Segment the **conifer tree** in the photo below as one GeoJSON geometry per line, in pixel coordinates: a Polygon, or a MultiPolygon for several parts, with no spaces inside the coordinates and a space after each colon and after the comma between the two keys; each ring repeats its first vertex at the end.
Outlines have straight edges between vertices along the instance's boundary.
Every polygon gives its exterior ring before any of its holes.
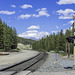
{"type": "Polygon", "coordinates": [[[3,24],[1,18],[0,21],[0,49],[9,50],[9,49],[13,49],[17,48],[17,33],[15,28],[11,29],[13,28],[8,26],[7,25],[4,21],[3,24]]]}
{"type": "Polygon", "coordinates": [[[4,47],[3,42],[4,44],[3,39],[3,26],[1,18],[0,20],[0,49],[3,49],[3,45],[4,47]]]}

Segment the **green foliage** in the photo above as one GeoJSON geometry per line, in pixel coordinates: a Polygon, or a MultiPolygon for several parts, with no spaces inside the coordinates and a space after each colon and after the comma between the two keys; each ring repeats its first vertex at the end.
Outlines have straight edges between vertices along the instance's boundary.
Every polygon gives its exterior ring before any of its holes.
{"type": "Polygon", "coordinates": [[[1,18],[0,21],[0,49],[4,50],[15,49],[17,48],[17,33],[15,28],[12,28],[8,26],[7,25],[6,23],[1,21],[1,18]]]}
{"type": "MultiPolygon", "coordinates": [[[[67,29],[65,35],[63,32],[63,30],[62,30],[56,34],[55,33],[51,34],[45,38],[40,39],[40,40],[33,43],[32,48],[34,50],[44,50],[49,52],[50,51],[61,52],[59,51],[66,52],[66,44],[68,43],[66,39],[66,37],[69,37],[71,32],[73,35],[73,30],[72,32],[67,29]]],[[[71,44],[71,53],[73,53],[73,44],[71,44]]]]}
{"type": "Polygon", "coordinates": [[[23,37],[17,37],[18,40],[16,41],[19,43],[21,43],[25,45],[30,44],[32,45],[35,41],[35,40],[22,38],[23,37]]]}
{"type": "Polygon", "coordinates": [[[0,20],[0,49],[3,49],[3,25],[1,19],[0,20]]]}

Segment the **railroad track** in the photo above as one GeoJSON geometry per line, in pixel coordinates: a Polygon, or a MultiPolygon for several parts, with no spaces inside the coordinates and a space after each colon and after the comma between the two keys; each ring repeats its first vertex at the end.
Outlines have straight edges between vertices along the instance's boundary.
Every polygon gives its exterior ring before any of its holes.
{"type": "MultiPolygon", "coordinates": [[[[21,62],[12,66],[7,67],[0,70],[0,72],[4,72],[9,71],[7,72],[13,71],[15,72],[10,75],[15,75],[20,72],[23,71],[24,71],[31,67],[38,62],[44,57],[46,53],[41,51],[39,54],[34,57],[31,58],[27,60],[21,62]]],[[[34,71],[33,69],[32,71],[34,71]]]]}

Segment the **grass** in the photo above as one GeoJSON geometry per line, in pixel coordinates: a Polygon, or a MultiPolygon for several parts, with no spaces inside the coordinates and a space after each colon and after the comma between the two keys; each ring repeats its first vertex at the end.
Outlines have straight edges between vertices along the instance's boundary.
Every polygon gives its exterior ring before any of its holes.
{"type": "Polygon", "coordinates": [[[0,51],[4,51],[4,49],[0,49],[0,51]]]}

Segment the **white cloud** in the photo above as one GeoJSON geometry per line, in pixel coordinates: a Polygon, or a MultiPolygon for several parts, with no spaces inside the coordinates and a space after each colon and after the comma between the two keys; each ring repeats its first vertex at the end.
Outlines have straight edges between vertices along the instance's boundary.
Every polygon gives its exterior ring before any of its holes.
{"type": "Polygon", "coordinates": [[[44,8],[40,9],[35,10],[37,11],[46,11],[47,9],[48,8],[44,8]]]}
{"type": "Polygon", "coordinates": [[[59,28],[56,24],[56,28],[58,29],[59,28]]]}
{"type": "Polygon", "coordinates": [[[72,25],[74,21],[72,20],[67,23],[62,25],[65,26],[70,24],[71,25],[72,25]]]}
{"type": "Polygon", "coordinates": [[[47,13],[47,8],[43,8],[41,9],[40,9],[35,10],[39,12],[39,14],[38,15],[34,14],[33,15],[27,14],[25,15],[23,14],[18,17],[18,19],[25,19],[26,18],[27,19],[31,17],[37,17],[44,16],[49,17],[51,15],[47,13]]]}
{"type": "Polygon", "coordinates": [[[71,18],[72,14],[71,16],[60,16],[59,19],[71,19],[72,17],[71,18]]]}
{"type": "MultiPolygon", "coordinates": [[[[57,33],[61,31],[59,30],[55,31],[51,31],[51,32],[56,34],[57,33]]],[[[67,29],[63,29],[63,33],[65,33],[67,29]]]]}
{"type": "Polygon", "coordinates": [[[75,13],[75,11],[72,9],[67,9],[63,10],[61,9],[55,12],[57,12],[59,16],[59,19],[72,19],[73,13],[75,13]]]}
{"type": "Polygon", "coordinates": [[[35,30],[30,30],[25,32],[29,33],[37,33],[39,31],[35,30]]]}
{"type": "Polygon", "coordinates": [[[65,34],[67,29],[64,29],[63,32],[65,34]]]}
{"type": "Polygon", "coordinates": [[[27,14],[23,15],[23,14],[19,16],[18,19],[27,19],[31,17],[31,15],[27,14]]]}
{"type": "Polygon", "coordinates": [[[57,33],[59,31],[50,31],[53,33],[57,33]]]}
{"type": "Polygon", "coordinates": [[[70,28],[70,31],[72,31],[72,25],[70,28]]]}
{"type": "Polygon", "coordinates": [[[9,15],[15,14],[15,11],[9,12],[11,11],[5,11],[1,10],[0,13],[0,14],[4,14],[9,15]]]}
{"type": "Polygon", "coordinates": [[[21,6],[20,7],[24,9],[31,8],[32,8],[32,5],[25,4],[21,6]]]}
{"type": "Polygon", "coordinates": [[[72,25],[74,22],[73,20],[71,21],[70,21],[67,23],[72,25]]]}
{"type": "Polygon", "coordinates": [[[43,8],[41,9],[40,9],[35,10],[39,12],[39,14],[38,15],[34,14],[33,13],[33,17],[37,17],[44,16],[49,17],[50,15],[49,13],[48,15],[47,8],[43,8]]]}
{"type": "Polygon", "coordinates": [[[38,26],[31,25],[33,26],[28,27],[28,29],[40,29],[40,27],[38,26]]]}
{"type": "Polygon", "coordinates": [[[40,9],[35,10],[38,11],[40,11],[40,9]]]}
{"type": "Polygon", "coordinates": [[[11,7],[15,8],[16,6],[15,5],[11,5],[11,7]]]}
{"type": "Polygon", "coordinates": [[[47,32],[41,31],[43,32],[39,32],[35,30],[29,30],[31,31],[27,31],[23,33],[18,35],[20,37],[29,38],[33,38],[40,39],[45,36],[49,35],[49,33],[47,32]]]}
{"type": "MultiPolygon", "coordinates": [[[[53,33],[57,33],[61,31],[59,30],[55,31],[50,31],[53,33]]],[[[67,29],[63,29],[63,30],[64,35],[67,29]]]]}
{"type": "Polygon", "coordinates": [[[64,35],[65,34],[67,29],[71,31],[72,31],[72,26],[68,28],[63,30],[64,35]]]}
{"type": "Polygon", "coordinates": [[[31,16],[35,17],[39,17],[39,15],[34,14],[31,16]]]}
{"type": "Polygon", "coordinates": [[[66,26],[68,24],[63,24],[63,26],[66,26]]]}
{"type": "Polygon", "coordinates": [[[75,4],[75,0],[60,0],[56,3],[60,5],[65,4],[63,5],[68,4],[75,4]]]}
{"type": "MultiPolygon", "coordinates": [[[[40,31],[40,32],[36,30],[29,30],[25,32],[18,35],[20,37],[26,38],[31,39],[29,38],[34,38],[38,40],[41,39],[41,38],[46,36],[50,34],[49,33],[44,31],[40,31]]],[[[40,27],[38,26],[32,26],[28,27],[28,29],[40,29],[40,27]]]]}

